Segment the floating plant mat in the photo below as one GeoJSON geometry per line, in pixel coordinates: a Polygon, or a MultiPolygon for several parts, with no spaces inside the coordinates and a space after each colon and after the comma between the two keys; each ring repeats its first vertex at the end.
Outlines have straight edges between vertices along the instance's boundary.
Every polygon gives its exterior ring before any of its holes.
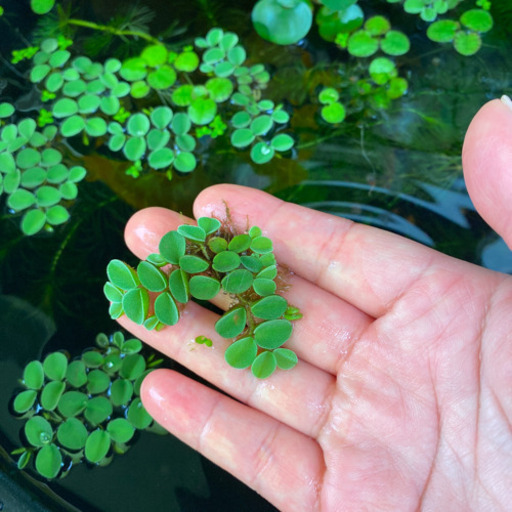
{"type": "MultiPolygon", "coordinates": [[[[492,0],[493,28],[489,30],[488,16],[473,13],[425,34],[433,14],[420,2],[407,2],[408,16],[403,13],[404,2],[326,0],[316,4],[306,32],[286,34],[287,38],[307,37],[303,44],[284,46],[265,41],[275,28],[252,30],[251,9],[266,7],[279,12],[279,0],[229,2],[147,0],[136,4],[119,1],[73,1],[73,12],[67,13],[67,0],[20,0],[2,9],[0,41],[7,61],[11,50],[17,50],[12,63],[2,62],[0,89],[3,152],[2,161],[10,173],[7,190],[0,198],[0,317],[4,349],[0,358],[0,406],[6,412],[25,364],[60,349],[76,355],[91,345],[97,332],[112,332],[118,328],[108,316],[102,290],[107,264],[113,257],[135,263],[122,238],[125,223],[134,211],[149,205],[170,207],[190,216],[193,199],[205,186],[226,181],[262,189],[290,201],[393,231],[457,257],[507,271],[509,253],[472,208],[461,177],[460,152],[463,135],[472,116],[485,101],[512,92],[510,38],[512,11],[507,0],[492,0]],[[370,12],[352,34],[338,37],[340,7],[352,9],[353,20],[359,19],[359,10],[370,12]],[[456,35],[464,26],[484,42],[475,56],[461,57],[460,53],[475,50],[475,36],[456,35]],[[65,32],[59,39],[57,5],[64,5],[65,32]],[[23,231],[22,216],[34,206],[45,213],[33,215],[23,231]],[[40,14],[40,18],[30,17],[30,3],[40,14]],[[139,31],[138,38],[115,30],[139,31]],[[389,14],[390,25],[376,16],[389,14]],[[52,118],[59,131],[49,130],[52,118]]],[[[162,437],[142,432],[129,451],[104,468],[78,464],[65,479],[47,483],[26,478],[21,482],[44,502],[44,488],[56,496],[50,510],[113,511],[204,511],[275,510],[265,500],[170,435],[162,437]]],[[[7,414],[0,414],[0,433],[7,472],[15,472],[15,463],[6,455],[20,445],[20,422],[7,414]]],[[[291,1],[295,15],[306,7],[303,1],[291,1]]]]}

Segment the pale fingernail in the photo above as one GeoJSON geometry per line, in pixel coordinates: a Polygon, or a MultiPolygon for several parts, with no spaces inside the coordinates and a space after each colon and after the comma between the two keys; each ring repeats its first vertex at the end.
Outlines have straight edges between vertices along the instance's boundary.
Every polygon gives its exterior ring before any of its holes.
{"type": "Polygon", "coordinates": [[[507,95],[503,95],[501,98],[502,103],[506,105],[506,106],[512,110],[512,102],[511,98],[507,95]]]}

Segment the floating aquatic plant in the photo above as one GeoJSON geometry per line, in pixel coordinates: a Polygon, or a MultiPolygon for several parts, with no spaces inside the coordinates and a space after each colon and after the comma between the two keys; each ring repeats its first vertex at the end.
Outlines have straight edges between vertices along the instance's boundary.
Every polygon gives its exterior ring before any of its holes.
{"type": "Polygon", "coordinates": [[[26,468],[31,462],[39,475],[48,479],[66,476],[73,465],[85,462],[92,465],[104,466],[111,462],[114,454],[123,454],[129,449],[137,430],[150,430],[163,433],[163,429],[156,424],[145,410],[139,397],[141,381],[159,362],[152,355],[147,359],[140,354],[142,343],[136,339],[125,339],[121,332],[116,332],[110,337],[100,333],[96,339],[97,347],[84,351],[80,358],[70,360],[64,352],[53,352],[47,355],[43,361],[33,360],[26,365],[21,383],[25,389],[15,395],[12,405],[13,412],[21,419],[26,420],[23,430],[24,446],[11,453],[19,455],[18,464],[19,469],[26,468]]]}
{"type": "MultiPolygon", "coordinates": [[[[289,369],[297,364],[297,356],[293,351],[283,347],[292,334],[292,322],[303,315],[277,292],[282,286],[271,240],[263,235],[259,227],[253,226],[245,233],[236,234],[223,227],[220,221],[214,218],[202,217],[193,225],[184,224],[163,236],[159,244],[159,252],[150,255],[135,268],[120,260],[112,260],[107,267],[108,282],[104,285],[104,293],[111,303],[109,311],[114,320],[125,314],[130,320],[151,330],[174,325],[179,321],[180,311],[190,299],[211,300],[221,292],[231,296],[231,307],[216,321],[215,330],[220,336],[233,341],[225,353],[225,359],[233,368],[250,368],[257,378],[267,378],[278,368],[289,369]]],[[[200,335],[195,342],[211,346],[212,340],[200,335]]]]}

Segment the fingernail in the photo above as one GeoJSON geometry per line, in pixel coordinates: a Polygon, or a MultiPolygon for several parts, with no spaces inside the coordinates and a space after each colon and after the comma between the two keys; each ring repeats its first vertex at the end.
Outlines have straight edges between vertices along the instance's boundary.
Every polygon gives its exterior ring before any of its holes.
{"type": "Polygon", "coordinates": [[[512,110],[512,102],[511,98],[507,95],[503,95],[501,98],[502,103],[506,105],[508,108],[512,110]]]}

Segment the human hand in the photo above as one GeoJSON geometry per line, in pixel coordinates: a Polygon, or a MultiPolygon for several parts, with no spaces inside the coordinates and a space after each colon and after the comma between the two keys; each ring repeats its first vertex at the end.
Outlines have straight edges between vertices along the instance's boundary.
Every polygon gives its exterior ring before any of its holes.
{"type": "MultiPolygon", "coordinates": [[[[286,298],[304,313],[287,345],[299,355],[299,364],[293,370],[277,372],[266,380],[255,379],[250,372],[230,368],[222,356],[228,342],[218,337],[213,328],[217,315],[189,302],[178,324],[155,333],[122,317],[120,323],[143,340],[231,395],[233,399],[171,370],[155,370],[142,385],[142,399],[150,414],[173,434],[249,485],[282,511],[428,511],[507,510],[512,499],[512,278],[444,255],[393,234],[284,202],[260,191],[225,184],[203,190],[194,204],[194,215],[224,218],[226,202],[236,225],[245,226],[247,218],[273,240],[277,260],[295,272],[286,298]],[[214,339],[213,349],[189,343],[200,334],[214,339]]],[[[512,245],[511,213],[512,167],[512,112],[502,102],[492,101],[479,112],[468,131],[463,155],[467,186],[477,207],[486,220],[512,245]]],[[[137,212],[127,225],[126,240],[131,250],[141,259],[157,249],[160,237],[183,222],[183,216],[168,210],[152,208],[137,212]]]]}

